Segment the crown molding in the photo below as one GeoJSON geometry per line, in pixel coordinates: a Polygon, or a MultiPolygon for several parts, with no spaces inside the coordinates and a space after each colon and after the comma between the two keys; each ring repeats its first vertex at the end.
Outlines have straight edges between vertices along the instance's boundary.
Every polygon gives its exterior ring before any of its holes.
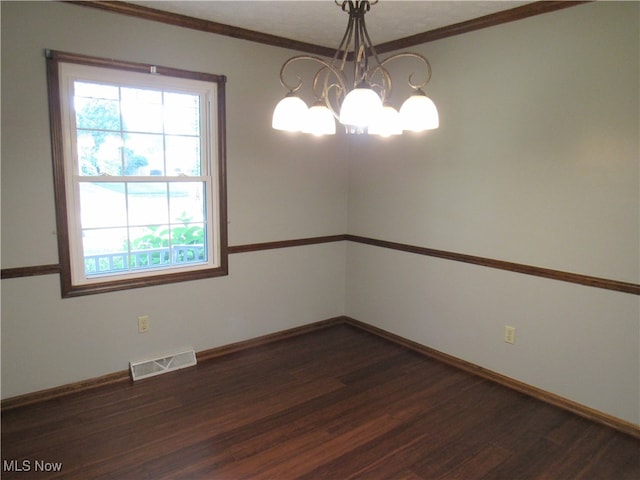
{"type": "MultiPolygon", "coordinates": [[[[97,1],[63,0],[63,3],[68,3],[136,17],[144,19],[210,33],[222,35],[268,45],[290,49],[321,56],[332,57],[335,53],[335,49],[233,26],[180,14],[173,13],[120,1],[97,1]]],[[[585,1],[538,1],[492,14],[384,43],[375,46],[378,53],[384,53],[414,46],[445,38],[526,18],[590,2],[591,0],[585,1]]]]}
{"type": "Polygon", "coordinates": [[[325,47],[264,33],[180,14],[173,13],[120,1],[95,1],[63,0],[63,3],[68,3],[136,17],[144,19],[205,32],[222,35],[263,44],[307,52],[312,54],[330,57],[335,53],[335,49],[325,47]]]}
{"type": "Polygon", "coordinates": [[[539,1],[465,21],[392,41],[386,42],[375,46],[377,53],[383,53],[415,46],[437,40],[503,24],[554,11],[590,2],[591,0],[585,1],[539,1]]]}

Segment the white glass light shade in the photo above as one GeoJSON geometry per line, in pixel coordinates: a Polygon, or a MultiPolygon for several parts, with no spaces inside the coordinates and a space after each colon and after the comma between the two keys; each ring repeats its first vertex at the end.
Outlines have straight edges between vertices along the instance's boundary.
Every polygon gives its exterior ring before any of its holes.
{"type": "Polygon", "coordinates": [[[417,92],[406,100],[401,107],[399,112],[402,129],[417,132],[431,129],[435,129],[439,127],[439,118],[437,109],[433,101],[426,96],[420,89],[417,92]]]}
{"type": "Polygon", "coordinates": [[[288,95],[277,104],[274,110],[272,120],[272,127],[275,129],[296,132],[302,130],[306,117],[308,109],[304,101],[295,95],[288,95]]]}
{"type": "Polygon", "coordinates": [[[336,126],[334,117],[330,110],[322,103],[317,103],[310,107],[306,115],[305,125],[304,126],[303,131],[317,136],[326,135],[332,135],[336,133],[336,126]]]}
{"type": "Polygon", "coordinates": [[[393,135],[398,135],[402,134],[402,130],[398,111],[390,105],[385,105],[380,116],[369,126],[368,131],[369,134],[376,134],[385,137],[393,135]]]}
{"type": "Polygon", "coordinates": [[[360,127],[366,127],[370,125],[372,121],[380,115],[383,107],[381,99],[376,92],[369,88],[362,88],[358,87],[349,92],[342,103],[339,120],[342,124],[360,127]]]}

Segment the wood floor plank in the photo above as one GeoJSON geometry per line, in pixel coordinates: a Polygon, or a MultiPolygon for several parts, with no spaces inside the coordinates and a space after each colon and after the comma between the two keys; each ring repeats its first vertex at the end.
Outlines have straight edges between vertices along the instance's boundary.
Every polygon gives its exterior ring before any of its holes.
{"type": "Polygon", "coordinates": [[[2,416],[2,479],[39,478],[56,479],[225,479],[307,479],[503,479],[640,479],[640,441],[629,436],[429,358],[350,325],[334,325],[324,329],[211,359],[191,368],[130,384],[116,384],[7,411],[2,416]],[[36,462],[62,462],[60,472],[35,472],[36,462]],[[17,468],[30,465],[28,476],[17,468]]]}

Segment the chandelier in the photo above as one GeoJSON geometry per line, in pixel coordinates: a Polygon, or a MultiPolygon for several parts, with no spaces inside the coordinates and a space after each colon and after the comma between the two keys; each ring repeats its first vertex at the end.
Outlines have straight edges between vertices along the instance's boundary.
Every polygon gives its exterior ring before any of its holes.
{"type": "Polygon", "coordinates": [[[328,61],[316,56],[302,55],[292,57],[285,61],[280,70],[280,83],[289,92],[276,106],[273,113],[272,128],[280,130],[318,135],[336,134],[336,120],[345,127],[346,133],[365,133],[386,136],[401,134],[405,131],[419,132],[439,127],[439,118],[435,103],[425,95],[423,89],[431,79],[431,66],[425,57],[416,53],[402,52],[380,60],[365,25],[365,15],[378,1],[333,1],[349,15],[347,28],[332,60],[328,61]],[[422,70],[421,82],[414,82],[414,72],[406,80],[413,93],[402,104],[398,112],[389,102],[392,88],[392,79],[387,67],[387,63],[400,59],[408,59],[418,63],[422,70]],[[315,99],[309,108],[299,94],[303,82],[298,74],[294,83],[288,83],[285,79],[286,73],[292,65],[302,61],[310,61],[320,65],[310,84],[315,99]]]}

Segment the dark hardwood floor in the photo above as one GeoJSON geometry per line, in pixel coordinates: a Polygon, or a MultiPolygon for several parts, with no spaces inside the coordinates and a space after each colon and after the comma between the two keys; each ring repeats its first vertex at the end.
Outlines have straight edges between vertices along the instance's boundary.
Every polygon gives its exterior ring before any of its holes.
{"type": "Polygon", "coordinates": [[[118,384],[5,412],[2,418],[2,479],[51,478],[78,479],[375,479],[640,479],[640,440],[425,357],[351,326],[340,325],[211,360],[192,368],[130,384],[118,384]],[[60,461],[60,472],[39,472],[35,469],[53,468],[60,461]]]}

